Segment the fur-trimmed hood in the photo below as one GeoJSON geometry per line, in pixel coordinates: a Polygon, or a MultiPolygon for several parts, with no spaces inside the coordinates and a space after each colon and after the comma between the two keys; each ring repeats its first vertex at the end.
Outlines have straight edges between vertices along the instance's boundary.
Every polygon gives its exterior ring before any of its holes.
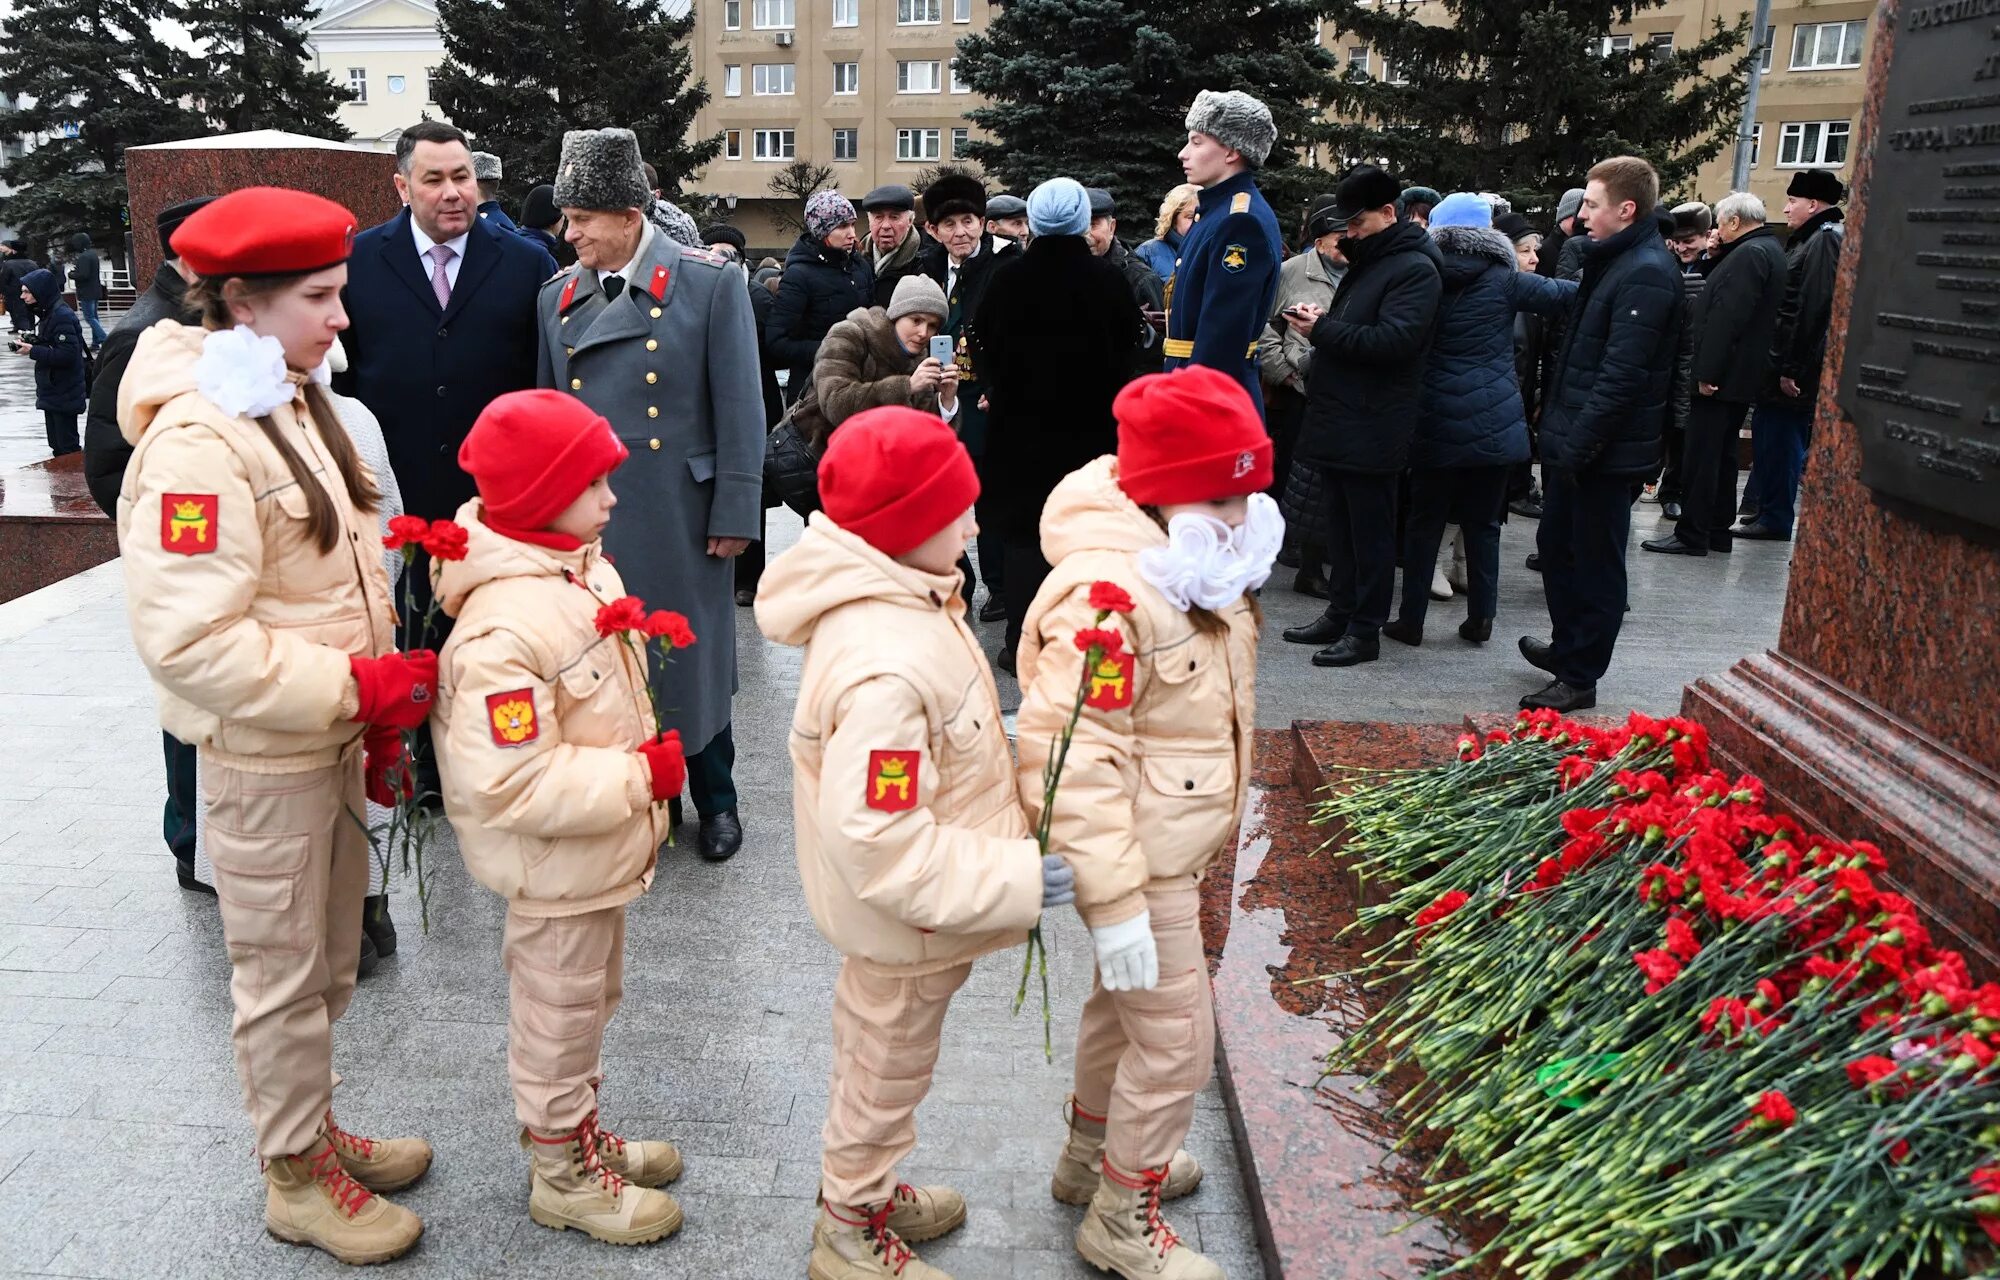
{"type": "Polygon", "coordinates": [[[1518,269],[1518,259],[1511,241],[1503,233],[1487,228],[1455,226],[1435,229],[1431,233],[1444,262],[1442,272],[1447,288],[1456,287],[1495,264],[1510,270],[1518,269]]]}

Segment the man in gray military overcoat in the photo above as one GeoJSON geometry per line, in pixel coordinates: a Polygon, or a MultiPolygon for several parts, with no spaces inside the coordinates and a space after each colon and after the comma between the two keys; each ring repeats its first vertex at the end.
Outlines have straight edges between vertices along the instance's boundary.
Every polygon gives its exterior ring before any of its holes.
{"type": "Polygon", "coordinates": [[[651,674],[667,728],[678,729],[688,753],[689,789],[702,822],[697,849],[712,862],[729,858],[742,844],[733,771],[731,700],[737,686],[732,562],[758,536],[765,427],[756,337],[743,270],[721,255],[680,245],[655,228],[644,213],[651,202],[636,138],[629,129],[566,132],[554,192],[579,261],[543,285],[538,300],[540,383],[575,395],[608,420],[632,454],[613,480],[621,501],[603,540],[629,591],[652,607],[685,613],[698,641],[651,674]]]}

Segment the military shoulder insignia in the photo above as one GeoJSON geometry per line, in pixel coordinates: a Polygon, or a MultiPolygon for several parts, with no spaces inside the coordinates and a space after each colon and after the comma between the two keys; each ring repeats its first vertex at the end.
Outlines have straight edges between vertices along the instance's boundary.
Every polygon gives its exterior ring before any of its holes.
{"type": "Polygon", "coordinates": [[[580,278],[580,269],[572,270],[570,278],[565,285],[561,293],[558,304],[558,311],[566,310],[572,303],[580,278]]]}
{"type": "Polygon", "coordinates": [[[1221,261],[1225,269],[1231,272],[1241,272],[1247,264],[1249,254],[1245,245],[1232,243],[1225,246],[1221,261]]]}
{"type": "Polygon", "coordinates": [[[532,688],[488,695],[485,701],[493,743],[502,747],[516,747],[535,741],[539,735],[539,726],[532,688]]]}
{"type": "Polygon", "coordinates": [[[726,255],[706,248],[697,248],[682,246],[680,252],[681,260],[692,260],[720,267],[730,265],[733,260],[726,255]]]}
{"type": "Polygon", "coordinates": [[[1251,195],[1247,192],[1239,192],[1231,200],[1231,214],[1239,214],[1247,212],[1251,209],[1251,195]]]}
{"type": "Polygon", "coordinates": [[[1095,710],[1110,711],[1131,707],[1133,695],[1134,654],[1126,653],[1106,654],[1090,672],[1085,705],[1095,710]]]}
{"type": "Polygon", "coordinates": [[[161,546],[165,551],[188,556],[210,553],[216,549],[219,532],[219,497],[213,494],[164,493],[161,497],[161,546]]]}
{"type": "Polygon", "coordinates": [[[663,301],[671,277],[668,268],[663,265],[656,265],[648,283],[648,291],[656,301],[663,301]]]}
{"type": "Polygon", "coordinates": [[[864,782],[864,801],[867,807],[885,812],[898,812],[914,809],[918,802],[920,752],[913,750],[872,750],[869,756],[864,782]]]}

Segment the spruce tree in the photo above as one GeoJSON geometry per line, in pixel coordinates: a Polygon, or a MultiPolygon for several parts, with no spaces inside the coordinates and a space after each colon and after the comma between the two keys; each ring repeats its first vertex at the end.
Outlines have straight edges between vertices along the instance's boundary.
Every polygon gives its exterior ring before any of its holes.
{"type": "Polygon", "coordinates": [[[189,0],[180,16],[203,53],[197,77],[187,87],[188,94],[223,133],[273,129],[344,141],[353,135],[339,118],[338,107],[355,96],[345,85],[337,85],[326,73],[310,69],[303,27],[316,13],[312,0],[189,0]]]}
{"type": "Polygon", "coordinates": [[[1325,134],[1319,107],[1334,83],[1336,61],[1312,39],[1323,0],[1273,0],[1220,4],[1210,0],[1014,0],[996,13],[987,31],[959,41],[959,72],[989,103],[967,116],[991,137],[971,144],[971,157],[1018,194],[1055,175],[1112,190],[1124,225],[1150,229],[1165,191],[1184,180],[1177,157],[1186,140],[1185,116],[1200,89],[1240,89],[1262,100],[1273,112],[1280,139],[1257,179],[1285,224],[1295,224],[1310,193],[1328,186],[1326,175],[1302,167],[1303,153],[1325,134]]]}
{"type": "Polygon", "coordinates": [[[663,196],[674,199],[684,178],[720,153],[721,137],[688,138],[697,111],[710,100],[705,80],[691,80],[693,62],[686,43],[695,23],[692,7],[674,17],[663,0],[438,0],[439,23],[447,55],[433,82],[442,112],[474,138],[476,147],[502,157],[507,194],[518,197],[537,183],[551,181],[558,166],[563,132],[572,129],[626,127],[636,132],[643,157],[658,169],[663,196]]]}
{"type": "Polygon", "coordinates": [[[1609,50],[1605,37],[1665,0],[1433,0],[1447,16],[1446,22],[1422,23],[1411,0],[1328,0],[1328,16],[1340,31],[1341,54],[1366,45],[1369,72],[1345,71],[1330,102],[1341,122],[1331,130],[1331,141],[1341,161],[1378,160],[1401,178],[1442,190],[1481,190],[1501,193],[1522,209],[1551,209],[1562,190],[1580,184],[1594,162],[1620,153],[1644,156],[1660,170],[1662,196],[1683,189],[1699,166],[1721,152],[1739,115],[1750,56],[1743,49],[1749,19],[1717,20],[1699,43],[1669,51],[1636,41],[1629,51],[1609,50]]]}
{"type": "Polygon", "coordinates": [[[32,99],[32,105],[0,111],[0,136],[38,135],[37,147],[8,165],[7,179],[18,190],[0,203],[0,219],[15,224],[37,245],[82,229],[102,248],[123,245],[127,213],[124,153],[128,147],[183,139],[211,132],[201,117],[178,100],[187,55],[153,35],[152,21],[172,16],[164,0],[16,0],[0,43],[0,91],[15,100],[32,99]]]}

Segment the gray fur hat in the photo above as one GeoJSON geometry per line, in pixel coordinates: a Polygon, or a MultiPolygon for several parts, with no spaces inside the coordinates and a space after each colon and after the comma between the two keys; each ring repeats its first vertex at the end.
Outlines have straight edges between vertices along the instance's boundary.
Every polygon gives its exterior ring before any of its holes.
{"type": "Polygon", "coordinates": [[[481,151],[474,151],[472,157],[475,180],[482,182],[498,181],[503,178],[503,165],[500,157],[492,153],[481,151]]]}
{"type": "Polygon", "coordinates": [[[564,133],[558,172],[553,187],[558,207],[600,210],[631,209],[647,210],[654,198],[646,182],[636,135],[629,129],[613,128],[596,130],[573,130],[564,133]]]}
{"type": "Polygon", "coordinates": [[[1185,120],[1187,130],[1206,134],[1239,153],[1254,166],[1262,167],[1277,140],[1277,129],[1268,106],[1244,92],[1202,90],[1185,120]]]}

